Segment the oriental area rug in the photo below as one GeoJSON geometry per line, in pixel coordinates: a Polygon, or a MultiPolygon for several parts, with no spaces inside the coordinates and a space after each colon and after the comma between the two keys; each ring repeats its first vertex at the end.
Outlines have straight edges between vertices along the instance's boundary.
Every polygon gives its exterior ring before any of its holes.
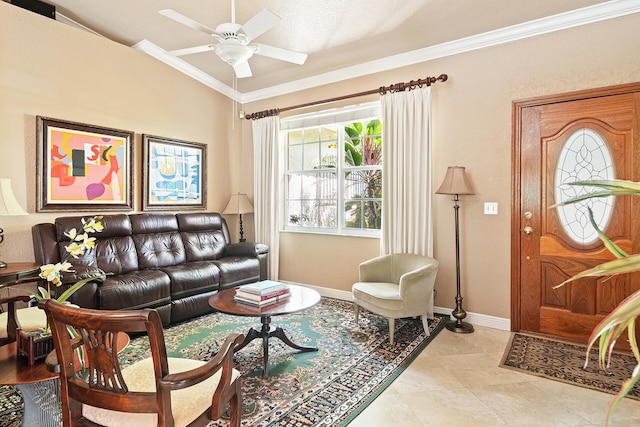
{"type": "MultiPolygon", "coordinates": [[[[425,336],[420,319],[396,319],[395,344],[390,346],[388,336],[388,325],[386,319],[365,311],[361,313],[359,326],[355,324],[352,302],[323,297],[319,305],[300,313],[273,317],[271,325],[283,327],[288,337],[296,344],[318,347],[318,352],[301,353],[285,345],[278,339],[269,340],[269,377],[262,378],[261,340],[255,340],[235,355],[235,366],[242,374],[243,410],[242,425],[255,427],[320,426],[346,426],[394,380],[444,327],[446,319],[439,316],[429,321],[430,337],[425,336]]],[[[261,327],[259,318],[233,316],[215,313],[190,320],[165,329],[165,340],[169,356],[209,360],[230,332],[246,333],[250,327],[261,327]]],[[[10,387],[0,387],[0,426],[19,425],[21,410],[18,393],[10,387]]],[[[151,355],[146,337],[134,338],[122,354],[129,363],[151,355]]],[[[208,427],[227,426],[228,421],[212,421],[208,427]]]]}
{"type": "MultiPolygon", "coordinates": [[[[521,372],[613,394],[617,394],[624,380],[630,377],[637,363],[633,355],[619,352],[613,353],[610,366],[605,370],[599,366],[598,348],[591,348],[588,365],[584,368],[586,357],[586,346],[576,343],[565,342],[544,337],[518,333],[514,333],[507,346],[500,366],[521,372]]],[[[627,397],[640,401],[640,386],[636,384],[627,397]]]]}

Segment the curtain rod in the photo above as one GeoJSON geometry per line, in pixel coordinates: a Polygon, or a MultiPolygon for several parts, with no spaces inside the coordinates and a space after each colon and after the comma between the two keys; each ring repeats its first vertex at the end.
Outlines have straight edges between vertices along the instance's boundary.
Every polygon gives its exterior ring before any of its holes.
{"type": "Polygon", "coordinates": [[[378,93],[382,96],[388,92],[392,93],[421,88],[424,86],[430,86],[438,81],[442,82],[446,82],[448,77],[445,73],[437,77],[428,77],[424,79],[412,80],[408,83],[402,82],[380,87],[377,89],[351,94],[341,96],[287,107],[271,109],[245,115],[246,120],[254,120],[276,115],[282,112],[303,108],[311,106],[325,104],[347,99],[369,95],[378,93]]]}

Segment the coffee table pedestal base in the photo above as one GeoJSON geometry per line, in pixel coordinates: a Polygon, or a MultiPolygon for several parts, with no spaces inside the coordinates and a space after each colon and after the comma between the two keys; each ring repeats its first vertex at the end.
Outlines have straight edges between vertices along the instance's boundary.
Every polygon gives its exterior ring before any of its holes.
{"type": "Polygon", "coordinates": [[[269,356],[268,347],[268,343],[270,338],[274,337],[279,339],[289,347],[305,352],[318,351],[318,347],[311,347],[301,346],[292,342],[286,335],[283,329],[279,326],[274,328],[270,327],[271,320],[271,316],[261,316],[262,327],[260,331],[252,327],[246,334],[243,343],[236,347],[235,352],[239,351],[255,339],[262,338],[263,360],[263,377],[268,377],[268,360],[269,356]]]}

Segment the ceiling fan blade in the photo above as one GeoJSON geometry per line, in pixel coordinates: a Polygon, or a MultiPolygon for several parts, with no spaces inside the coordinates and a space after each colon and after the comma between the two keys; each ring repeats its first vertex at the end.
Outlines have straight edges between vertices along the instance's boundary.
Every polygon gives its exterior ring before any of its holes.
{"type": "Polygon", "coordinates": [[[247,22],[243,25],[239,31],[243,32],[248,38],[250,40],[254,39],[268,30],[278,23],[281,18],[266,9],[262,9],[259,13],[254,16],[247,22]]]}
{"type": "Polygon", "coordinates": [[[203,45],[187,48],[170,51],[168,53],[175,56],[181,56],[198,53],[212,51],[215,45],[210,44],[206,44],[208,45],[203,45]]]}
{"type": "Polygon", "coordinates": [[[182,24],[207,34],[211,36],[217,35],[216,31],[202,24],[171,9],[165,9],[157,11],[164,16],[182,24]]]}
{"type": "Polygon", "coordinates": [[[263,44],[256,43],[251,45],[257,49],[255,53],[264,56],[270,57],[276,59],[294,63],[301,65],[305,62],[308,55],[307,54],[298,52],[263,44]]]}
{"type": "Polygon", "coordinates": [[[244,61],[234,64],[233,63],[233,67],[237,78],[242,78],[251,77],[252,75],[251,69],[248,62],[244,61]]]}

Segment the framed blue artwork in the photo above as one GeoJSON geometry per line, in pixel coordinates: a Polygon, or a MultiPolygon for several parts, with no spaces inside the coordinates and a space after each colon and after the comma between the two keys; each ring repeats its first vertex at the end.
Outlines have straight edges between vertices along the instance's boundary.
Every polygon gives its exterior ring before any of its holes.
{"type": "Polygon", "coordinates": [[[143,135],[143,211],[164,210],[171,210],[206,209],[206,145],[148,135],[143,135]]]}

